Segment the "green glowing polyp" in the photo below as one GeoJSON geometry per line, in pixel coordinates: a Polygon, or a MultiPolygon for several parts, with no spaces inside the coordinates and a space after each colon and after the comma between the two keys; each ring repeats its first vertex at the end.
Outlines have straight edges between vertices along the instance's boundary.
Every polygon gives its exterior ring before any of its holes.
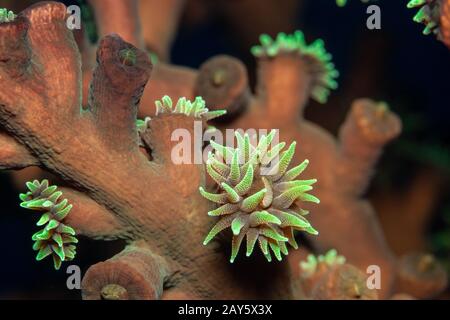
{"type": "Polygon", "coordinates": [[[36,258],[37,262],[49,256],[52,256],[56,271],[60,268],[63,261],[69,261],[74,259],[76,252],[76,247],[75,245],[78,241],[75,236],[75,230],[68,225],[64,224],[64,220],[70,212],[72,205],[68,203],[67,199],[62,199],[62,192],[57,190],[57,186],[49,186],[47,179],[40,182],[36,180],[35,181],[26,183],[29,191],[19,196],[22,201],[20,205],[23,208],[35,211],[44,212],[37,223],[37,226],[44,227],[32,236],[32,240],[35,241],[33,245],[33,250],[38,251],[36,258]]]}
{"type": "Polygon", "coordinates": [[[319,39],[308,45],[305,40],[304,34],[300,31],[297,31],[292,34],[279,33],[274,40],[268,35],[264,34],[260,36],[260,44],[251,48],[251,51],[254,56],[260,58],[264,57],[273,58],[281,54],[291,53],[295,53],[307,61],[311,70],[314,70],[314,83],[311,94],[313,99],[324,104],[327,100],[331,90],[337,89],[338,85],[335,79],[340,75],[332,62],[332,55],[326,51],[323,40],[319,39]]]}
{"type": "Polygon", "coordinates": [[[14,21],[14,20],[16,17],[16,15],[11,11],[4,8],[0,8],[0,23],[8,23],[14,21]]]}
{"type": "Polygon", "coordinates": [[[242,243],[246,237],[246,256],[252,255],[257,242],[260,249],[268,261],[272,260],[271,251],[279,262],[288,252],[286,244],[290,244],[294,249],[298,248],[294,235],[295,230],[306,232],[315,235],[319,234],[304,217],[309,213],[300,207],[301,201],[319,203],[319,199],[308,193],[316,181],[315,179],[303,180],[295,180],[306,168],[308,164],[307,160],[298,166],[288,170],[294,155],[296,143],[292,143],[288,149],[282,152],[285,142],[270,147],[276,133],[275,129],[268,136],[262,135],[257,146],[252,145],[248,134],[242,135],[236,131],[237,148],[226,147],[211,141],[214,152],[209,154],[207,165],[207,172],[216,183],[219,189],[219,193],[211,193],[200,187],[199,191],[203,197],[216,204],[216,208],[207,214],[218,219],[204,240],[206,246],[217,234],[230,227],[233,235],[230,262],[234,262],[242,243]],[[261,170],[268,170],[264,176],[261,170]]]}

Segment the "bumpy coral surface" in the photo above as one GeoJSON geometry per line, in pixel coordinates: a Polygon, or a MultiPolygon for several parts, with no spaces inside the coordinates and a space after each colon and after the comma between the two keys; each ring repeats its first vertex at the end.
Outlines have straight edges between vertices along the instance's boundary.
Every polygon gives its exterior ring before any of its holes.
{"type": "Polygon", "coordinates": [[[257,146],[252,145],[248,134],[242,135],[236,131],[237,148],[226,147],[211,141],[215,153],[210,155],[207,166],[207,171],[219,188],[220,193],[216,194],[210,193],[200,187],[201,195],[220,206],[207,214],[219,219],[205,239],[204,244],[209,243],[218,233],[227,228],[231,227],[233,235],[230,263],[234,261],[244,238],[248,239],[246,256],[251,256],[257,241],[261,250],[270,263],[271,259],[270,248],[277,259],[281,261],[281,254],[288,254],[286,242],[297,250],[298,246],[294,237],[294,230],[304,231],[315,235],[319,234],[304,217],[308,212],[293,202],[297,200],[319,203],[319,199],[307,193],[313,189],[312,185],[317,181],[316,179],[304,180],[295,179],[305,170],[308,164],[308,160],[288,170],[294,155],[296,143],[292,143],[289,148],[280,154],[285,146],[284,142],[271,146],[277,131],[273,130],[270,134],[261,136],[257,146]]]}

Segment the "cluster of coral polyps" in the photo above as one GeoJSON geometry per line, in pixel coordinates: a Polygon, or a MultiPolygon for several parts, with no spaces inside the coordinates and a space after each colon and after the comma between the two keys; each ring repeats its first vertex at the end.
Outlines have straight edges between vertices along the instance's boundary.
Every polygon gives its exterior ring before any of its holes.
{"type": "MultiPolygon", "coordinates": [[[[61,3],[46,2],[35,5],[0,25],[0,169],[11,169],[38,166],[63,180],[67,186],[60,189],[73,207],[63,221],[80,235],[98,239],[125,239],[129,244],[123,251],[110,259],[93,265],[86,271],[82,284],[83,299],[100,299],[216,298],[221,299],[258,298],[308,298],[303,291],[297,253],[304,253],[304,247],[294,251],[281,261],[269,262],[258,251],[250,258],[237,257],[233,264],[229,264],[230,242],[217,240],[203,246],[205,236],[217,221],[206,214],[217,209],[208,198],[234,201],[240,208],[249,209],[256,201],[262,209],[269,203],[266,188],[262,199],[242,200],[249,178],[246,171],[223,167],[221,193],[214,195],[203,193],[216,185],[214,181],[207,183],[205,172],[208,167],[202,164],[175,165],[170,158],[176,143],[170,137],[175,129],[184,129],[194,137],[194,121],[204,121],[218,114],[213,106],[228,110],[227,124],[216,121],[216,127],[280,129],[280,140],[292,144],[295,140],[300,144],[296,154],[288,153],[294,166],[309,158],[308,177],[318,178],[314,190],[321,203],[311,208],[312,213],[307,223],[299,212],[290,216],[273,211],[257,215],[248,225],[257,226],[259,219],[278,233],[283,219],[287,217],[299,228],[314,233],[312,226],[321,232],[310,239],[314,250],[323,251],[333,247],[346,256],[348,262],[364,271],[370,265],[378,265],[382,271],[380,297],[390,297],[397,271],[396,261],[386,244],[372,208],[361,196],[368,182],[373,166],[385,144],[400,133],[400,121],[384,104],[365,100],[355,102],[337,140],[314,124],[303,119],[303,109],[310,96],[322,100],[335,85],[335,73],[321,42],[308,47],[299,36],[281,36],[275,40],[264,38],[261,48],[253,50],[259,61],[259,75],[256,95],[250,95],[245,68],[238,60],[222,56],[210,59],[197,72],[158,62],[153,70],[147,53],[116,36],[103,34],[115,31],[140,48],[143,44],[135,26],[113,22],[134,21],[132,5],[118,11],[125,2],[117,0],[118,6],[98,0],[96,14],[102,39],[98,45],[95,69],[87,86],[88,71],[82,76],[78,49],[71,32],[65,27],[66,9],[61,3]],[[140,113],[152,119],[137,122],[138,104],[155,96],[159,98],[166,94],[176,100],[183,96],[188,98],[175,107],[164,97],[155,116],[149,104],[143,104],[140,113]],[[203,96],[211,110],[206,110],[200,101],[188,102],[197,95],[203,96]],[[116,9],[117,19],[100,19],[116,9]],[[82,102],[83,85],[88,97],[82,102]],[[152,83],[145,87],[152,72],[152,83]]],[[[296,190],[278,199],[284,201],[296,195],[293,205],[303,210],[310,210],[297,196],[305,196],[310,187],[303,181],[296,190]]],[[[289,237],[264,231],[263,237],[273,239],[271,249],[277,258],[289,237]]],[[[240,235],[245,221],[232,219],[231,230],[240,235]]],[[[420,293],[423,281],[408,281],[414,289],[420,293]]],[[[409,279],[417,277],[418,272],[406,272],[409,279]]],[[[325,298],[340,298],[339,294],[331,292],[325,298]]],[[[202,151],[196,148],[192,151],[200,158],[202,151]]],[[[254,190],[262,190],[259,183],[254,190]]]]}
{"type": "Polygon", "coordinates": [[[414,17],[414,21],[425,25],[425,28],[423,32],[425,35],[434,34],[450,48],[450,0],[411,0],[407,4],[408,8],[419,8],[419,10],[414,17]]]}

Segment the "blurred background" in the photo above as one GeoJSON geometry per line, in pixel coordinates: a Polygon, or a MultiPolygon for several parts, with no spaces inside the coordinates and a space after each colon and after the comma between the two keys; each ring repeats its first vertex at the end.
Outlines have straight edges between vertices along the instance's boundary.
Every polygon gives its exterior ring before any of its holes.
{"type": "MultiPolygon", "coordinates": [[[[341,75],[339,79],[340,88],[332,94],[327,104],[320,105],[310,101],[305,116],[335,134],[353,100],[362,97],[386,101],[403,120],[404,129],[401,137],[388,146],[380,162],[367,195],[378,212],[387,240],[396,254],[418,251],[432,251],[450,272],[450,83],[450,51],[433,36],[422,36],[423,26],[411,21],[417,10],[406,10],[406,1],[379,0],[376,4],[381,8],[382,29],[373,31],[366,28],[366,4],[353,0],[344,8],[337,7],[334,0],[186,0],[177,36],[171,52],[171,63],[196,68],[207,59],[218,54],[226,54],[239,58],[247,65],[251,82],[255,81],[255,62],[250,53],[250,47],[258,42],[259,33],[267,33],[273,36],[282,31],[289,32],[301,28],[309,41],[319,38],[323,39],[341,75]]],[[[0,229],[3,237],[0,243],[0,299],[40,299],[45,298],[80,299],[80,291],[67,289],[65,267],[55,272],[51,261],[35,262],[31,236],[35,232],[36,215],[19,207],[18,193],[25,191],[25,186],[17,184],[9,172],[0,172],[0,229]]],[[[83,272],[92,264],[108,258],[120,250],[123,244],[81,239],[76,259],[70,264],[78,264],[83,272]]],[[[89,20],[91,15],[85,1],[60,1],[66,4],[83,4],[84,27],[89,26],[89,32],[95,39],[95,23],[89,20]]],[[[0,1],[0,6],[19,12],[35,1],[0,1]]],[[[21,173],[33,179],[33,167],[21,173]]],[[[447,292],[441,298],[450,298],[447,292]]]]}

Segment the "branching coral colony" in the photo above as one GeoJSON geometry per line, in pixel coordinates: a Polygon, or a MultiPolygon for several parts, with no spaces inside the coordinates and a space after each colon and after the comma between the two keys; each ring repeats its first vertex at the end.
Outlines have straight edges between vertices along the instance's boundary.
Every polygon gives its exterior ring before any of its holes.
{"type": "MultiPolygon", "coordinates": [[[[270,249],[278,260],[286,253],[286,243],[297,246],[291,232],[295,229],[310,233],[313,250],[324,251],[332,247],[344,254],[349,262],[364,271],[368,265],[378,265],[382,271],[381,298],[390,296],[396,272],[396,262],[385,242],[371,206],[361,198],[373,167],[384,145],[400,133],[400,120],[384,104],[365,100],[356,101],[343,126],[338,140],[302,117],[304,107],[310,96],[324,103],[331,88],[335,90],[337,74],[321,40],[307,46],[301,33],[279,36],[274,40],[264,36],[261,45],[252,49],[260,64],[256,95],[250,95],[245,69],[239,61],[223,56],[212,58],[197,71],[159,64],[155,69],[153,90],[149,96],[169,94],[175,100],[182,91],[187,97],[176,104],[167,96],[157,103],[157,114],[144,120],[136,120],[138,105],[152,68],[147,54],[115,35],[104,35],[97,49],[97,63],[90,86],[89,96],[82,109],[80,57],[71,32],[65,27],[66,9],[63,4],[51,2],[36,5],[0,25],[0,169],[16,169],[37,165],[63,179],[69,187],[59,188],[72,207],[69,214],[58,217],[60,202],[42,198],[32,188],[39,188],[40,195],[51,197],[56,190],[47,190],[46,182],[29,184],[31,194],[21,196],[25,202],[40,200],[52,219],[74,229],[76,234],[104,240],[125,239],[129,244],[123,251],[110,259],[91,266],[83,277],[82,292],[84,299],[233,298],[336,298],[349,293],[354,298],[367,297],[354,291],[342,290],[356,274],[344,268],[333,268],[322,288],[329,288],[326,283],[335,283],[331,290],[316,290],[314,294],[301,289],[305,279],[296,275],[299,266],[295,250],[280,262],[267,263],[254,248],[256,241],[268,260],[270,249]],[[174,165],[170,153],[177,144],[170,138],[175,129],[185,129],[194,137],[194,121],[201,121],[207,129],[207,121],[223,114],[222,108],[227,110],[227,117],[215,118],[215,125],[222,130],[226,127],[269,129],[280,128],[280,140],[291,146],[284,151],[284,143],[266,148],[273,135],[262,136],[258,144],[249,143],[249,135],[237,135],[237,148],[222,147],[212,142],[215,152],[209,156],[208,165],[196,164],[174,165]],[[280,154],[278,173],[262,175],[260,171],[271,157],[280,154]],[[233,265],[228,262],[229,243],[216,238],[229,235],[227,228],[231,228],[233,265]],[[245,235],[248,258],[242,259],[236,254],[245,235]],[[318,179],[295,180],[308,163],[303,160],[309,158],[308,176],[318,179]],[[318,198],[322,202],[312,208],[314,213],[306,220],[304,215],[318,198]],[[209,111],[201,98],[190,101],[196,95],[203,96],[209,107],[220,106],[209,111]],[[228,153],[231,158],[230,162],[219,161],[228,153]],[[295,140],[302,146],[294,154],[295,140]],[[308,194],[314,184],[315,197],[308,194]],[[205,172],[212,178],[207,186],[205,172]]],[[[49,231],[42,240],[61,241],[49,231]]],[[[202,157],[202,148],[193,148],[194,157],[202,157]]],[[[52,252],[60,258],[61,249],[52,247],[52,252]]],[[[135,45],[141,46],[138,35],[134,35],[135,45]]],[[[64,253],[65,261],[72,255],[64,253]]]]}

